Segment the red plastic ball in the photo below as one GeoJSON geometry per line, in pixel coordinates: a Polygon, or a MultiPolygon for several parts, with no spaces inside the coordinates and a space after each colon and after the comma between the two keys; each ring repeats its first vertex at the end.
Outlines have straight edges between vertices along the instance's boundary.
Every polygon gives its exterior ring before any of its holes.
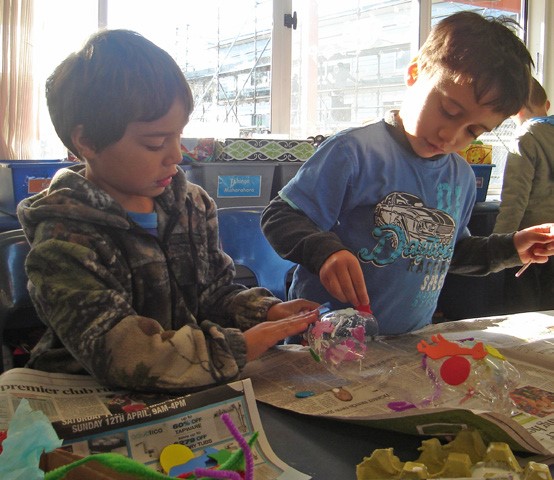
{"type": "Polygon", "coordinates": [[[444,361],[440,368],[440,374],[445,383],[449,385],[456,386],[462,384],[469,376],[471,368],[469,360],[463,356],[456,355],[449,358],[444,361]]]}

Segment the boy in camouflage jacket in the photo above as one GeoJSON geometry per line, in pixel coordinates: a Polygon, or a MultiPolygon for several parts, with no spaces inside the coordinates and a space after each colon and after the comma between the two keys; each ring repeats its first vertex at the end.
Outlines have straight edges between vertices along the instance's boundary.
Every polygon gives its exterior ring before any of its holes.
{"type": "Polygon", "coordinates": [[[232,259],[219,248],[216,204],[201,187],[188,182],[178,165],[181,161],[180,138],[193,107],[192,93],[179,67],[164,50],[133,31],[115,30],[94,34],[83,48],[62,62],[47,81],[46,95],[51,118],[61,141],[83,162],[57,172],[48,189],[20,203],[17,214],[32,248],[26,262],[31,297],[47,331],[33,350],[28,367],[47,371],[91,374],[101,382],[112,387],[157,391],[193,391],[235,379],[248,360],[254,359],[283,338],[300,333],[317,318],[317,304],[302,299],[283,303],[264,288],[249,288],[233,283],[235,271],[232,259]]]}

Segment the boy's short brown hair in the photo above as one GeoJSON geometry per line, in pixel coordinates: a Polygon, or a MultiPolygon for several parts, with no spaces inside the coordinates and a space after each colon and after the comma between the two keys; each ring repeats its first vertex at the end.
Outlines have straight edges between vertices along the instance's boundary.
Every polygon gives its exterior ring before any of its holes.
{"type": "Polygon", "coordinates": [[[520,26],[513,20],[506,17],[484,17],[476,13],[464,11],[456,13],[443,19],[435,26],[418,54],[419,69],[430,75],[441,74],[456,82],[473,85],[477,103],[492,91],[494,95],[492,101],[487,102],[494,110],[508,117],[518,112],[527,100],[530,87],[532,58],[524,43],[519,39],[513,29],[520,26]]]}
{"type": "Polygon", "coordinates": [[[79,125],[83,125],[83,133],[95,150],[100,151],[122,138],[129,123],[140,121],[150,122],[164,116],[176,99],[182,101],[188,115],[194,110],[192,93],[183,73],[174,60],[167,52],[136,32],[128,30],[105,30],[92,35],[82,49],[68,56],[54,71],[46,83],[46,99],[52,121],[58,135],[66,147],[76,156],[80,156],[71,139],[74,128],[79,125]]]}

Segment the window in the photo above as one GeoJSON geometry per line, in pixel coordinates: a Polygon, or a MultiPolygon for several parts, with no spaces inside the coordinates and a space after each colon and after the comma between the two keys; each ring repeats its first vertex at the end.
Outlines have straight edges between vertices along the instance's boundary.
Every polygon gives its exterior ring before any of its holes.
{"type": "Polygon", "coordinates": [[[292,61],[292,87],[291,136],[295,138],[305,138],[311,135],[327,135],[381,116],[387,108],[399,106],[404,88],[404,73],[412,55],[411,51],[414,31],[412,27],[415,3],[410,0],[386,0],[377,2],[370,0],[344,0],[340,2],[332,2],[324,0],[298,0],[293,3],[293,9],[298,11],[298,29],[293,34],[292,61]]]}
{"type": "MultiPolygon", "coordinates": [[[[420,18],[420,25],[431,25],[443,17],[459,10],[473,10],[485,15],[509,15],[521,22],[521,0],[467,1],[411,0],[241,0],[205,0],[194,9],[181,0],[157,0],[153,9],[151,0],[56,0],[52,2],[35,2],[35,38],[41,39],[34,46],[37,69],[39,134],[40,144],[36,146],[37,158],[60,158],[65,152],[53,130],[45,107],[43,86],[47,76],[69,52],[80,48],[84,40],[103,23],[109,28],[126,28],[137,30],[171,53],[181,66],[193,89],[196,107],[191,120],[184,133],[188,136],[231,137],[272,133],[298,138],[319,134],[327,135],[383,115],[386,110],[399,106],[404,90],[404,70],[418,47],[418,26],[414,19],[420,18]],[[297,29],[284,28],[282,11],[297,12],[297,29]],[[278,72],[279,65],[289,66],[291,75],[283,75],[278,72]],[[275,95],[277,86],[282,94],[275,95]],[[278,56],[282,63],[275,63],[278,56]]],[[[483,140],[500,146],[512,134],[508,121],[506,126],[483,140]]],[[[494,161],[498,166],[493,184],[500,179],[505,152],[499,152],[494,161]]]]}
{"type": "Polygon", "coordinates": [[[82,0],[78,2],[71,0],[55,0],[55,2],[34,2],[34,28],[33,61],[36,93],[36,115],[38,119],[38,144],[32,147],[36,154],[35,158],[47,159],[64,158],[66,153],[57,137],[49,117],[44,96],[44,86],[47,78],[58,64],[71,52],[78,49],[86,40],[88,36],[98,28],[97,11],[97,0],[82,0]]]}

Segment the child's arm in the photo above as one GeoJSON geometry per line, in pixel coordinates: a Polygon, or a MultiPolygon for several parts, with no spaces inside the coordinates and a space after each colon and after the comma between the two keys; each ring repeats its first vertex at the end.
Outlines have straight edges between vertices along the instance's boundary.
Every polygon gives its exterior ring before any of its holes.
{"type": "Polygon", "coordinates": [[[363,273],[359,261],[356,256],[347,250],[341,250],[331,255],[323,264],[319,272],[319,277],[321,282],[328,292],[340,301],[344,303],[349,303],[355,306],[369,304],[369,298],[363,273]]]}
{"type": "Polygon", "coordinates": [[[277,303],[270,307],[267,313],[267,321],[277,321],[288,317],[300,315],[312,310],[319,308],[321,304],[303,299],[296,299],[277,303]]]}
{"type": "Polygon", "coordinates": [[[348,302],[354,305],[367,305],[369,300],[363,274],[358,260],[342,243],[335,233],[321,230],[305,215],[300,211],[293,208],[280,197],[276,197],[265,210],[262,216],[262,228],[268,240],[279,254],[296,263],[301,264],[310,271],[319,276],[323,285],[332,296],[343,302],[348,302]]]}
{"type": "Polygon", "coordinates": [[[527,228],[515,233],[514,238],[514,245],[523,264],[528,262],[539,263],[546,263],[550,256],[554,255],[554,223],[549,223],[527,228]]]}
{"type": "Polygon", "coordinates": [[[280,255],[294,263],[301,264],[311,272],[317,274],[325,261],[334,253],[346,249],[335,232],[323,231],[302,212],[293,208],[283,199],[277,197],[270,202],[262,214],[261,223],[263,232],[269,242],[280,255]]]}
{"type": "Polygon", "coordinates": [[[515,233],[505,234],[493,234],[488,237],[469,236],[461,240],[456,244],[452,261],[449,269],[449,273],[478,276],[498,272],[506,268],[515,267],[530,261],[541,263],[547,262],[548,256],[554,255],[554,230],[550,230],[553,223],[532,227],[515,233]]]}
{"type": "Polygon", "coordinates": [[[285,338],[303,333],[310,324],[315,322],[319,317],[319,312],[317,309],[305,313],[279,320],[261,323],[246,331],[244,335],[247,347],[247,361],[251,361],[258,357],[280,340],[285,338]]]}
{"type": "Polygon", "coordinates": [[[209,320],[181,318],[170,322],[165,311],[173,309],[171,299],[161,295],[148,309],[154,315],[158,315],[160,320],[136,312],[132,304],[134,293],[124,282],[126,275],[119,276],[105,267],[108,257],[115,257],[113,248],[100,259],[97,252],[102,249],[96,244],[94,250],[82,245],[60,240],[49,240],[34,246],[28,258],[27,267],[31,285],[31,296],[42,318],[50,329],[33,351],[30,367],[42,370],[79,373],[85,370],[106,385],[128,389],[185,391],[204,388],[236,378],[247,361],[248,347],[243,333],[237,328],[225,328],[209,320]]]}
{"type": "Polygon", "coordinates": [[[513,233],[507,234],[493,234],[488,237],[476,236],[465,237],[456,243],[452,260],[448,272],[461,275],[476,276],[482,276],[498,272],[506,268],[515,267],[521,264],[519,256],[514,246],[513,233]]]}

